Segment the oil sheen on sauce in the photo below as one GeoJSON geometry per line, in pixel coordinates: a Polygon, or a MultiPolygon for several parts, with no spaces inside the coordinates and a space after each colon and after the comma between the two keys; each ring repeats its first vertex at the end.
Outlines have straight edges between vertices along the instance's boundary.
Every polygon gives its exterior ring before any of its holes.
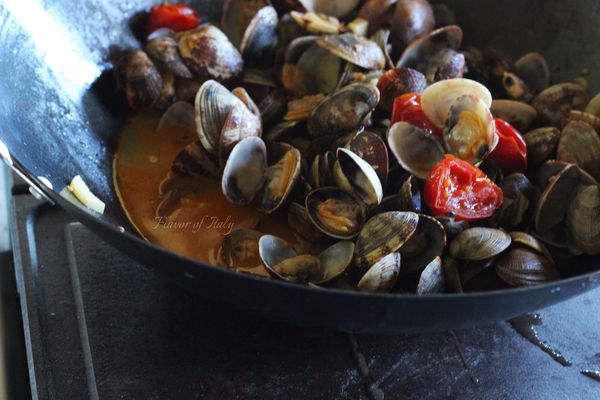
{"type": "MultiPolygon", "coordinates": [[[[147,116],[139,116],[125,125],[120,137],[113,167],[114,184],[122,205],[131,222],[143,237],[153,243],[179,254],[213,265],[219,264],[219,254],[221,242],[226,234],[237,228],[253,228],[262,232],[279,236],[293,243],[295,239],[288,228],[285,216],[280,213],[269,216],[259,214],[256,206],[234,206],[222,194],[220,181],[214,178],[196,178],[177,176],[170,180],[168,187],[174,199],[167,216],[156,213],[165,196],[165,191],[161,194],[159,189],[170,173],[172,163],[178,153],[188,144],[196,139],[196,134],[184,128],[175,127],[156,129],[157,119],[147,116]]],[[[263,268],[253,268],[245,272],[267,275],[263,268]]]]}

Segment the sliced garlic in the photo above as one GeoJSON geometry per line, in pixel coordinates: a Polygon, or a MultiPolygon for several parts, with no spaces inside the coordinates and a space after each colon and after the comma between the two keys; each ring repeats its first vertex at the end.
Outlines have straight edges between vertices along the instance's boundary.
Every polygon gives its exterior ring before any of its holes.
{"type": "Polygon", "coordinates": [[[93,194],[87,185],[83,180],[79,174],[72,179],[71,183],[67,186],[67,190],[73,194],[82,204],[88,208],[101,214],[103,214],[105,209],[105,203],[101,201],[98,197],[93,194]]]}

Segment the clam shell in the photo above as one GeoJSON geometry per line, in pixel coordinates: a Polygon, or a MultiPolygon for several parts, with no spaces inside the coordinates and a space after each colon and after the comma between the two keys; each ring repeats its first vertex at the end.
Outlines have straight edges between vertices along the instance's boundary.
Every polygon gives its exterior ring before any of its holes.
{"type": "Polygon", "coordinates": [[[514,231],[509,233],[511,237],[513,247],[517,246],[521,246],[534,251],[546,257],[548,260],[553,261],[553,258],[550,252],[544,244],[539,240],[533,236],[525,232],[518,231],[514,231]]]}
{"type": "Polygon", "coordinates": [[[396,5],[391,26],[392,33],[395,40],[400,48],[404,48],[416,40],[426,35],[432,31],[435,24],[433,10],[431,6],[427,0],[399,0],[396,5]]]}
{"type": "Polygon", "coordinates": [[[355,194],[368,206],[375,206],[379,204],[383,197],[383,188],[379,179],[375,171],[371,165],[351,151],[343,148],[338,148],[337,153],[338,160],[341,171],[350,185],[354,194],[355,194]]]}
{"type": "Polygon", "coordinates": [[[259,62],[270,53],[272,52],[277,43],[277,32],[278,16],[276,10],[271,6],[266,6],[257,11],[246,29],[241,41],[240,48],[241,53],[246,65],[251,66],[259,62]]]}
{"type": "Polygon", "coordinates": [[[317,242],[325,238],[325,236],[313,223],[310,218],[306,206],[293,202],[289,204],[288,213],[288,224],[293,231],[309,242],[317,242]]]}
{"type": "Polygon", "coordinates": [[[439,161],[443,159],[445,152],[443,147],[436,136],[417,127],[406,122],[397,122],[389,130],[387,134],[388,143],[390,150],[400,165],[405,169],[421,179],[427,179],[431,170],[439,161]]]}
{"type": "Polygon", "coordinates": [[[399,274],[401,262],[401,257],[399,253],[393,252],[381,258],[369,268],[365,274],[358,283],[357,287],[359,291],[370,292],[389,292],[395,285],[399,274]]]}
{"type": "Polygon", "coordinates": [[[526,133],[524,137],[527,147],[528,164],[533,168],[537,167],[550,157],[556,149],[561,133],[556,127],[543,127],[542,128],[538,128],[526,133]]]}
{"type": "Polygon", "coordinates": [[[220,169],[218,164],[218,160],[206,151],[198,139],[197,140],[188,145],[178,153],[172,165],[172,171],[183,175],[188,175],[193,177],[210,176],[217,178],[220,176],[220,169]]]}
{"type": "Polygon", "coordinates": [[[508,230],[512,230],[518,227],[528,225],[532,217],[533,211],[539,197],[539,193],[535,187],[523,173],[514,173],[504,177],[500,185],[504,196],[502,207],[498,219],[498,225],[508,230]]]}
{"type": "Polygon", "coordinates": [[[351,33],[346,33],[339,35],[328,35],[320,36],[316,39],[316,43],[321,47],[327,50],[342,59],[365,69],[384,69],[386,61],[384,53],[375,42],[351,33]]]}
{"type": "Polygon", "coordinates": [[[359,17],[369,22],[369,32],[374,32],[382,26],[386,18],[392,15],[391,7],[395,5],[398,0],[366,0],[357,13],[359,17]]]}
{"type": "Polygon", "coordinates": [[[176,77],[189,78],[193,78],[193,75],[181,58],[179,53],[178,44],[176,40],[169,36],[164,36],[147,41],[145,48],[146,53],[160,66],[170,72],[176,77]]]}
{"type": "Polygon", "coordinates": [[[317,284],[324,284],[330,282],[343,274],[350,265],[354,256],[355,246],[353,242],[349,241],[341,241],[329,247],[319,254],[318,258],[320,265],[319,275],[312,277],[311,281],[317,284]]]}
{"type": "Polygon", "coordinates": [[[251,112],[245,105],[240,102],[234,105],[229,112],[223,124],[219,141],[219,147],[220,165],[224,166],[227,159],[231,151],[235,145],[245,138],[250,137],[260,137],[262,132],[260,118],[251,112]]]}
{"type": "Polygon", "coordinates": [[[502,83],[505,91],[509,97],[515,100],[526,102],[529,102],[534,96],[534,94],[524,81],[522,81],[517,75],[512,72],[504,71],[502,78],[502,83]]]}
{"type": "Polygon", "coordinates": [[[242,38],[251,22],[255,17],[259,10],[268,5],[268,1],[258,0],[224,0],[223,9],[221,16],[220,26],[229,39],[236,48],[240,48],[242,38]]]}
{"type": "Polygon", "coordinates": [[[231,203],[239,205],[248,204],[253,200],[255,195],[262,187],[265,181],[265,177],[267,168],[266,157],[266,147],[263,141],[257,137],[247,137],[239,142],[234,147],[226,163],[223,171],[222,184],[223,193],[231,203]]]}
{"type": "Polygon", "coordinates": [[[450,25],[434,30],[427,35],[419,39],[412,42],[403,52],[396,66],[399,67],[409,67],[413,68],[441,49],[447,48],[455,50],[459,49],[462,43],[463,35],[462,29],[456,25],[450,25]]]}
{"type": "Polygon", "coordinates": [[[251,113],[260,118],[261,116],[261,112],[259,108],[250,95],[243,87],[236,87],[231,91],[236,97],[242,101],[242,102],[251,113]]]}
{"type": "Polygon", "coordinates": [[[306,10],[331,16],[338,18],[344,17],[355,9],[359,2],[359,0],[343,0],[339,1],[323,0],[298,0],[306,10]]]}
{"type": "Polygon", "coordinates": [[[459,263],[454,259],[447,256],[442,259],[442,270],[444,278],[446,290],[456,293],[462,293],[463,289],[459,269],[459,263]]]}
{"type": "Polygon", "coordinates": [[[419,218],[418,214],[411,212],[399,212],[388,212],[379,214],[371,218],[364,226],[358,236],[356,241],[355,264],[360,268],[366,268],[372,265],[391,252],[397,252],[415,231],[417,227],[419,218]]]}
{"type": "Polygon", "coordinates": [[[532,251],[520,248],[515,248],[510,250],[495,261],[495,270],[498,276],[504,281],[512,286],[518,287],[525,286],[530,286],[544,283],[559,279],[559,276],[553,263],[543,256],[532,251]]]}
{"type": "Polygon", "coordinates": [[[351,239],[358,235],[365,222],[365,212],[363,206],[357,198],[345,190],[333,187],[323,187],[312,191],[307,196],[305,201],[307,213],[309,218],[317,229],[329,236],[338,239],[351,239]]]}
{"type": "Polygon", "coordinates": [[[247,229],[236,229],[224,237],[221,247],[220,254],[220,258],[226,267],[239,271],[266,276],[268,275],[263,267],[260,257],[258,244],[262,233],[255,230],[247,229]]]}
{"type": "Polygon", "coordinates": [[[583,110],[587,102],[587,95],[585,90],[581,85],[574,83],[563,83],[551,86],[544,90],[533,100],[531,104],[538,112],[541,123],[559,127],[566,114],[571,110],[583,110]]]}
{"type": "Polygon", "coordinates": [[[468,79],[450,79],[435,83],[428,87],[423,93],[421,98],[422,106],[424,112],[431,122],[440,128],[444,127],[452,105],[460,96],[469,95],[479,98],[489,108],[492,103],[492,98],[491,94],[487,88],[479,83],[468,79]]]}
{"type": "Polygon", "coordinates": [[[591,99],[585,109],[585,112],[591,114],[595,116],[600,117],[600,93],[599,93],[591,99]]]}
{"type": "Polygon", "coordinates": [[[301,174],[302,165],[301,164],[301,155],[299,151],[291,146],[287,146],[289,147],[279,159],[267,169],[266,173],[265,182],[263,189],[261,205],[261,210],[269,215],[276,210],[285,202],[292,192],[301,174]]]}
{"type": "Polygon", "coordinates": [[[443,292],[445,287],[445,283],[442,266],[442,262],[440,257],[435,257],[425,268],[421,274],[419,280],[416,291],[416,295],[423,295],[439,293],[443,292]]]}
{"type": "Polygon", "coordinates": [[[419,64],[417,68],[425,74],[427,82],[431,83],[443,80],[461,78],[463,77],[467,68],[465,57],[462,53],[452,49],[445,48],[439,50],[426,59],[423,64],[419,64]]]}
{"type": "Polygon", "coordinates": [[[446,236],[444,228],[435,218],[420,213],[417,228],[413,234],[400,249],[403,260],[403,273],[409,273],[423,270],[429,263],[437,257],[441,257],[446,245],[446,236]]]}
{"type": "Polygon", "coordinates": [[[540,92],[548,87],[550,80],[550,70],[546,59],[538,53],[532,52],[534,53],[528,53],[517,60],[514,64],[514,68],[516,73],[527,85],[530,89],[536,92],[540,92]]]}
{"type": "Polygon", "coordinates": [[[359,83],[349,85],[327,97],[312,110],[307,122],[307,126],[310,134],[314,136],[321,136],[338,135],[357,130],[360,126],[367,115],[377,106],[379,99],[379,92],[374,86],[359,83]]]}
{"type": "Polygon", "coordinates": [[[490,109],[494,117],[503,119],[509,123],[521,132],[526,132],[537,117],[537,110],[530,105],[524,102],[514,100],[496,99],[493,101],[490,109]]]}
{"type": "Polygon", "coordinates": [[[302,70],[307,77],[307,82],[309,86],[308,92],[312,93],[322,93],[326,94],[331,93],[335,90],[340,78],[342,71],[342,60],[337,56],[313,43],[312,46],[305,50],[298,60],[295,65],[302,70]]]}
{"type": "Polygon", "coordinates": [[[117,81],[124,90],[130,107],[135,110],[141,110],[150,108],[156,103],[160,96],[163,88],[163,80],[159,72],[152,61],[144,51],[135,51],[126,55],[119,60],[115,69],[115,73],[117,81]]]}
{"type": "Polygon", "coordinates": [[[385,187],[389,170],[389,163],[387,147],[381,137],[375,133],[367,131],[364,131],[354,137],[351,141],[349,146],[350,150],[371,165],[377,174],[383,187],[385,187]]]}
{"type": "Polygon", "coordinates": [[[381,97],[379,104],[385,111],[392,112],[393,104],[396,97],[406,93],[422,93],[427,86],[427,80],[422,73],[414,69],[401,67],[392,69],[382,75],[377,84],[381,97]]]}
{"type": "Polygon", "coordinates": [[[597,179],[600,178],[600,138],[592,126],[582,121],[573,121],[564,128],[558,143],[557,152],[557,159],[576,164],[597,179]]]}
{"type": "Polygon", "coordinates": [[[595,255],[600,253],[600,187],[596,185],[582,186],[577,187],[575,195],[571,202],[567,211],[566,222],[567,235],[569,246],[579,251],[589,255],[595,255]]]}
{"type": "Polygon", "coordinates": [[[420,184],[414,175],[409,175],[402,184],[397,195],[397,210],[404,211],[421,212],[422,206],[422,197],[420,184]]]}
{"type": "Polygon", "coordinates": [[[450,244],[449,251],[452,258],[477,261],[491,258],[501,253],[509,247],[511,243],[511,237],[504,231],[497,229],[478,227],[474,227],[465,230],[457,235],[450,244]]]}
{"type": "Polygon", "coordinates": [[[593,127],[597,132],[600,132],[600,117],[586,112],[574,110],[570,110],[565,116],[562,122],[563,128],[571,122],[576,121],[581,121],[586,123],[593,127]]]}
{"type": "Polygon", "coordinates": [[[263,235],[259,241],[259,254],[262,262],[268,273],[277,278],[294,282],[306,282],[311,276],[319,276],[320,272],[320,266],[317,258],[309,255],[303,255],[299,256],[289,243],[278,237],[271,235],[263,235]]]}

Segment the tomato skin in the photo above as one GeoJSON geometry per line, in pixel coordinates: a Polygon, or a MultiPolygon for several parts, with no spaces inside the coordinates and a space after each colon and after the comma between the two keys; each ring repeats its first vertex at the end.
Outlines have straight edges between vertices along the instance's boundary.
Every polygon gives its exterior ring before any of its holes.
{"type": "Polygon", "coordinates": [[[425,184],[424,195],[426,203],[435,215],[440,215],[451,213],[455,215],[456,220],[472,221],[490,217],[502,205],[503,197],[502,190],[493,182],[478,168],[467,162],[447,154],[444,159],[434,166],[425,184]]]}
{"type": "Polygon", "coordinates": [[[527,168],[527,148],[525,140],[519,132],[512,125],[500,118],[494,118],[497,133],[499,137],[499,141],[496,147],[488,157],[489,162],[499,167],[504,173],[525,172],[527,168]]]}
{"type": "Polygon", "coordinates": [[[153,6],[146,27],[146,33],[149,34],[160,28],[169,28],[176,32],[184,31],[194,28],[200,24],[200,18],[198,14],[194,9],[187,5],[182,3],[175,3],[173,4],[164,4],[153,6]]]}
{"type": "Polygon", "coordinates": [[[395,98],[393,108],[391,124],[390,126],[399,121],[404,121],[425,130],[438,136],[442,136],[442,130],[433,124],[427,117],[423,111],[421,105],[421,95],[417,93],[407,93],[395,98]]]}

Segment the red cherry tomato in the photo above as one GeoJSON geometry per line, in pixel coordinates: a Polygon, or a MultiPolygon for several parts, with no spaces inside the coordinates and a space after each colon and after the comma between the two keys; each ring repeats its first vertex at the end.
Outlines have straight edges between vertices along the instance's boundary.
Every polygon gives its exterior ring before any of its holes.
{"type": "Polygon", "coordinates": [[[496,147],[488,157],[489,161],[500,168],[504,173],[523,172],[527,169],[527,153],[526,142],[518,131],[511,125],[507,122],[497,117],[495,120],[496,131],[499,137],[499,141],[496,147]]]}
{"type": "Polygon", "coordinates": [[[172,4],[164,4],[153,6],[146,27],[146,33],[149,34],[160,28],[169,28],[176,32],[184,31],[194,28],[200,24],[200,17],[196,11],[188,5],[180,3],[176,3],[172,4]]]}
{"type": "Polygon", "coordinates": [[[427,131],[435,134],[438,136],[442,136],[442,130],[433,124],[427,117],[423,111],[421,105],[421,96],[417,93],[407,93],[395,98],[393,108],[391,125],[400,121],[404,121],[427,131]]]}
{"type": "Polygon", "coordinates": [[[444,159],[437,163],[432,170],[425,184],[424,195],[426,203],[435,215],[442,215],[448,213],[453,213],[457,220],[471,221],[489,217],[502,205],[503,197],[502,190],[494,183],[478,168],[467,162],[447,154],[444,159]]]}

